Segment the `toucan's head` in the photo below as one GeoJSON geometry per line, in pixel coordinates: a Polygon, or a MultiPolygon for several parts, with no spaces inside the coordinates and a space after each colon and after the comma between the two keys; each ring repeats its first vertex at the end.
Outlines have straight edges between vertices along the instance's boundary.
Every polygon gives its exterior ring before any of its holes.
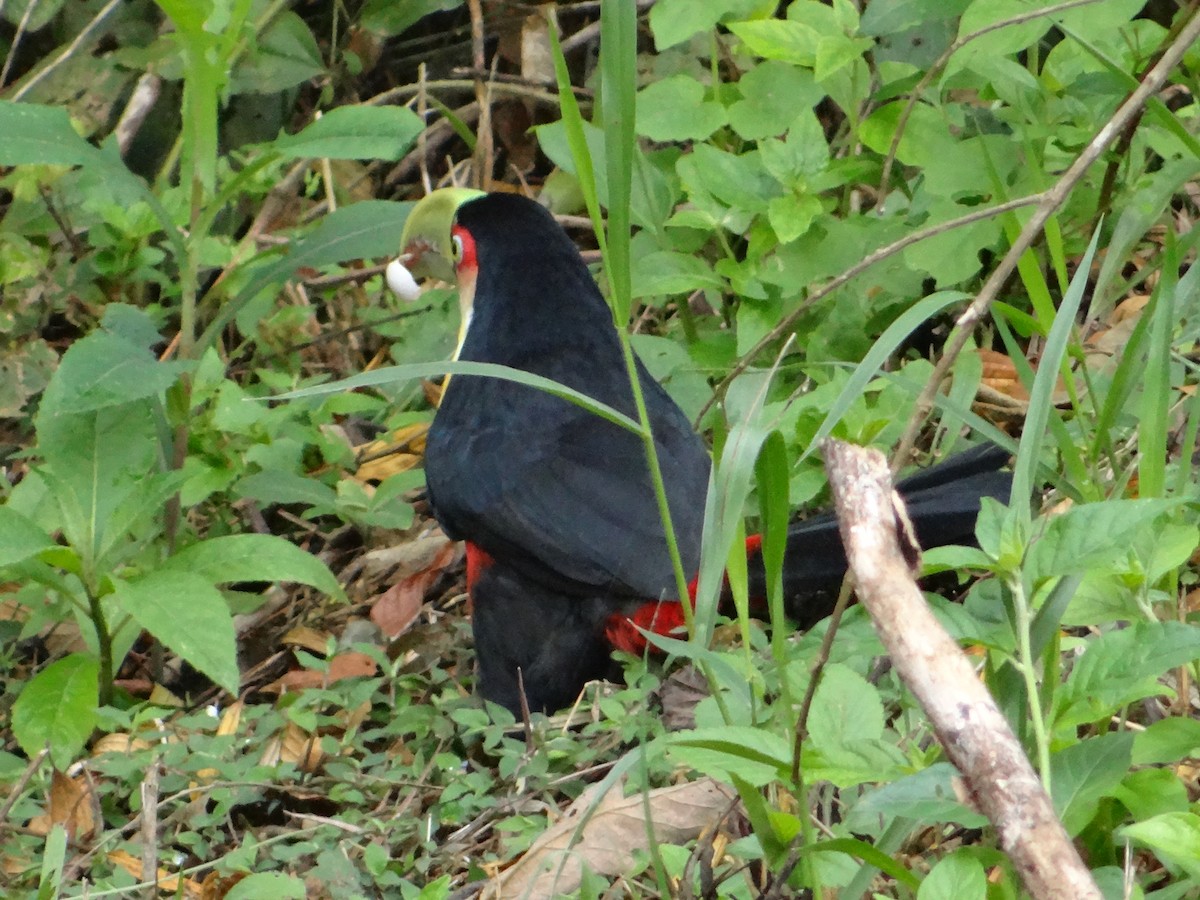
{"type": "Polygon", "coordinates": [[[445,188],[430,193],[411,210],[402,234],[400,258],[388,265],[387,284],[399,295],[409,300],[417,295],[417,279],[432,278],[457,284],[461,314],[457,359],[472,321],[487,317],[494,341],[507,341],[505,321],[531,340],[550,322],[563,329],[567,319],[600,315],[599,323],[611,322],[607,308],[575,246],[549,212],[535,201],[513,193],[489,193],[460,188],[445,188]]]}

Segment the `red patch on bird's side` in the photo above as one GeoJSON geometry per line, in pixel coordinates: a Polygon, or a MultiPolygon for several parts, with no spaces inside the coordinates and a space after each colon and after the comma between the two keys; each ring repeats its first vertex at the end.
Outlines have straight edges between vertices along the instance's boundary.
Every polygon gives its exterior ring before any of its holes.
{"type": "Polygon", "coordinates": [[[651,602],[642,605],[630,616],[619,614],[611,616],[606,623],[605,636],[612,648],[636,655],[642,654],[646,650],[648,643],[642,630],[664,636],[679,637],[686,624],[681,604],[677,602],[651,602]]]}
{"type": "Polygon", "coordinates": [[[478,267],[475,242],[469,231],[461,226],[455,224],[450,232],[456,245],[455,265],[458,271],[468,270],[474,272],[478,267]]]}
{"type": "Polygon", "coordinates": [[[466,578],[468,593],[472,592],[475,584],[484,571],[494,563],[493,557],[473,543],[467,542],[465,546],[466,554],[466,578]]]}

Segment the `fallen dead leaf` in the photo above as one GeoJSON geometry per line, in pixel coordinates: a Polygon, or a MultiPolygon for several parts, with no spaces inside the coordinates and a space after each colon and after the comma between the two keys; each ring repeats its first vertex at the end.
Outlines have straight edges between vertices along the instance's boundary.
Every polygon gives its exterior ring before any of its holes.
{"type": "Polygon", "coordinates": [[[370,618],[389,640],[395,639],[409,628],[420,612],[427,590],[441,575],[443,571],[455,558],[456,547],[448,541],[437,553],[426,568],[403,579],[375,598],[371,603],[370,618]]]}
{"type": "Polygon", "coordinates": [[[95,827],[93,812],[93,798],[87,781],[81,777],[71,777],[55,769],[52,773],[47,812],[31,819],[28,825],[30,831],[39,835],[47,835],[54,825],[61,825],[67,833],[68,841],[73,844],[77,841],[82,841],[91,836],[95,827]]]}
{"type": "Polygon", "coordinates": [[[481,896],[491,898],[519,897],[534,900],[564,896],[578,889],[584,864],[595,874],[614,876],[628,871],[634,852],[648,849],[651,833],[656,844],[681,844],[697,838],[705,832],[715,830],[736,798],[731,788],[708,778],[692,782],[623,797],[618,786],[597,799],[599,784],[588,789],[570,807],[557,823],[548,829],[516,863],[491,882],[481,896]],[[589,819],[587,812],[594,803],[598,804],[589,819]],[[646,820],[646,810],[650,811],[649,829],[646,820]]]}
{"type": "MultiPolygon", "coordinates": [[[[203,889],[201,884],[191,879],[182,879],[160,867],[157,871],[158,885],[159,891],[168,895],[179,895],[181,887],[186,897],[200,897],[203,889]]],[[[113,850],[107,854],[108,860],[126,871],[139,882],[149,880],[144,877],[142,861],[124,850],[113,850]]]]}
{"type": "Polygon", "coordinates": [[[428,428],[428,423],[416,423],[399,428],[385,439],[376,440],[355,448],[356,459],[364,459],[353,476],[360,482],[381,482],[391,475],[408,470],[420,464],[422,460],[428,428]]]}

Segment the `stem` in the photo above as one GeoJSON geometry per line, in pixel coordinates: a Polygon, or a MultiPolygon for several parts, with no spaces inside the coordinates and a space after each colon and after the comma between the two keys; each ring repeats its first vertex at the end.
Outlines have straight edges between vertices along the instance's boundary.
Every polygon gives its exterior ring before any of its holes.
{"type": "Polygon", "coordinates": [[[112,638],[100,598],[92,589],[84,587],[89,607],[89,615],[96,633],[99,661],[99,703],[102,707],[112,702],[113,681],[113,655],[112,638]]]}
{"type": "Polygon", "coordinates": [[[1030,639],[1033,617],[1019,572],[1005,577],[1006,584],[1012,593],[1017,620],[1016,627],[1018,646],[1017,665],[1025,682],[1037,754],[1038,768],[1046,793],[1051,791],[1050,755],[1048,739],[1042,706],[1040,688],[1030,639]]]}

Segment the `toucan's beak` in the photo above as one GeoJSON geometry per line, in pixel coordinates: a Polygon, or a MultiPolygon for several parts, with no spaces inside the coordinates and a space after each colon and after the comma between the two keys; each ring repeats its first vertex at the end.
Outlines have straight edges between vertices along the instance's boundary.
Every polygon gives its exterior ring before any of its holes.
{"type": "Polygon", "coordinates": [[[402,233],[400,262],[415,279],[434,278],[451,283],[456,281],[455,265],[452,253],[451,231],[458,208],[465,202],[483,195],[481,191],[464,188],[444,188],[432,192],[416,204],[410,213],[402,233]]]}

